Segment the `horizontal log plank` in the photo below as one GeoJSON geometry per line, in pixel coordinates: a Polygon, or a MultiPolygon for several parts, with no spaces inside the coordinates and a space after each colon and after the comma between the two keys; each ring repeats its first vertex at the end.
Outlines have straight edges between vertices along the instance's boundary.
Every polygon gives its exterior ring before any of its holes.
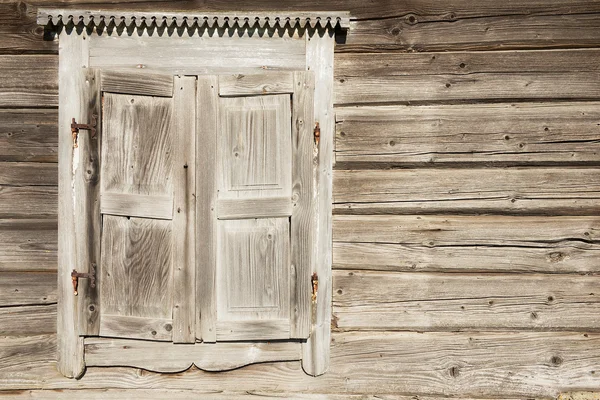
{"type": "Polygon", "coordinates": [[[19,219],[0,219],[0,271],[25,271],[29,270],[46,271],[55,271],[57,268],[57,220],[19,219]]]}
{"type": "Polygon", "coordinates": [[[512,213],[590,215],[598,213],[600,202],[600,174],[597,168],[495,168],[439,169],[432,168],[381,170],[334,170],[333,194],[335,211],[339,213],[446,213],[512,213]]]}
{"type": "Polygon", "coordinates": [[[538,48],[572,48],[595,47],[600,44],[600,15],[596,13],[573,15],[508,15],[461,19],[455,12],[449,12],[436,18],[428,15],[421,16],[416,14],[398,14],[391,18],[353,21],[345,44],[338,46],[337,51],[345,52],[392,51],[396,50],[409,51],[489,50],[527,49],[538,48]]]}
{"type": "Polygon", "coordinates": [[[58,167],[56,163],[19,162],[0,162],[0,185],[23,186],[54,186],[58,185],[58,167]]]}
{"type": "Polygon", "coordinates": [[[355,271],[335,271],[333,277],[333,288],[334,320],[339,330],[414,330],[418,331],[495,330],[558,330],[581,331],[600,330],[600,276],[563,275],[475,274],[444,274],[355,271]]]}
{"type": "Polygon", "coordinates": [[[0,308],[0,336],[27,336],[49,334],[56,334],[56,319],[57,317],[55,304],[47,305],[25,306],[0,308]]]}
{"type": "Polygon", "coordinates": [[[36,389],[143,389],[263,392],[272,391],[275,386],[278,392],[338,394],[378,394],[417,393],[424,396],[485,397],[497,396],[501,386],[503,398],[520,397],[553,398],[561,391],[576,390],[591,390],[597,387],[597,371],[600,364],[600,335],[595,333],[542,332],[450,333],[380,332],[333,332],[331,367],[326,374],[317,378],[306,376],[298,362],[258,364],[218,374],[192,369],[180,374],[157,374],[130,368],[88,368],[82,380],[63,378],[55,368],[56,336],[44,335],[21,338],[0,338],[0,386],[5,390],[36,389]]]}
{"type": "Polygon", "coordinates": [[[25,2],[15,1],[4,1],[0,3],[0,53],[21,53],[26,52],[49,53],[53,53],[57,52],[57,43],[52,41],[44,41],[44,27],[38,25],[36,21],[37,7],[31,5],[25,2]]]}
{"type": "Polygon", "coordinates": [[[0,307],[43,304],[51,304],[57,302],[57,294],[56,292],[57,282],[56,272],[0,272],[0,307]]]}
{"type": "Polygon", "coordinates": [[[4,161],[17,162],[23,161],[36,162],[57,162],[58,129],[57,124],[58,114],[56,109],[8,109],[0,110],[0,162],[4,161]]]}
{"type": "Polygon", "coordinates": [[[54,55],[0,55],[0,107],[56,107],[58,103],[58,57],[54,55]]]}
{"type": "Polygon", "coordinates": [[[57,200],[58,186],[20,186],[20,187],[0,185],[0,218],[5,219],[21,218],[30,219],[43,218],[52,219],[56,219],[57,213],[57,200]]]}
{"type": "MultiPolygon", "coordinates": [[[[250,399],[271,400],[291,399],[300,400],[415,400],[415,396],[369,394],[365,395],[339,394],[328,394],[316,393],[306,394],[274,391],[260,392],[232,392],[192,390],[165,390],[158,388],[154,389],[97,389],[49,390],[30,390],[0,391],[0,398],[9,397],[16,400],[20,399],[47,400],[61,399],[65,397],[82,398],[89,400],[104,400],[108,398],[112,400],[147,400],[158,399],[183,400],[209,398],[213,400],[246,400],[250,399]]],[[[417,396],[419,400],[447,400],[446,397],[417,396]]],[[[562,399],[565,400],[585,400],[577,398],[578,399],[562,399]]],[[[460,400],[476,400],[464,398],[460,400]]]]}
{"type": "Polygon", "coordinates": [[[356,163],[418,164],[423,163],[464,163],[535,164],[600,162],[600,102],[565,102],[561,103],[532,103],[418,106],[350,107],[337,109],[336,161],[345,165],[356,163]]]}
{"type": "Polygon", "coordinates": [[[336,215],[333,220],[333,266],[338,269],[355,269],[401,271],[454,272],[531,272],[554,273],[600,273],[598,254],[600,250],[600,219],[593,217],[501,216],[438,216],[432,215],[410,216],[368,216],[336,215]]]}
{"type": "Polygon", "coordinates": [[[337,104],[381,102],[386,103],[394,102],[521,99],[596,99],[600,97],[600,74],[598,64],[594,62],[600,56],[600,51],[594,49],[575,50],[484,52],[461,52],[442,54],[415,53],[407,54],[398,53],[380,54],[344,54],[337,57],[335,69],[335,91],[337,104]]]}

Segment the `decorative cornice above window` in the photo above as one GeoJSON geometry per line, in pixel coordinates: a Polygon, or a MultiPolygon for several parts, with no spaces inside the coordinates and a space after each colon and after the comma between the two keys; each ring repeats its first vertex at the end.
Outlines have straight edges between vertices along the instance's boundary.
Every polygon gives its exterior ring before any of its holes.
{"type": "Polygon", "coordinates": [[[346,12],[301,12],[292,14],[283,12],[214,13],[204,14],[193,12],[166,13],[158,12],[147,12],[108,10],[85,10],[51,9],[42,8],[38,10],[37,23],[41,25],[59,26],[72,24],[77,25],[82,24],[86,26],[104,26],[147,27],[170,28],[179,27],[213,29],[230,28],[253,29],[260,28],[275,29],[280,28],[319,29],[334,28],[348,29],[350,25],[350,15],[346,12]]]}

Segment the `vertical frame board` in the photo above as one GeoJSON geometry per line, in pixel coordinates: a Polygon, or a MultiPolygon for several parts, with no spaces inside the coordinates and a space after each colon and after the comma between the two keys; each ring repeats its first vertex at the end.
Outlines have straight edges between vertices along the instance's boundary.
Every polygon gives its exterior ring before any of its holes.
{"type": "Polygon", "coordinates": [[[202,261],[197,263],[196,277],[197,283],[196,300],[197,304],[196,319],[196,336],[204,342],[216,342],[216,306],[215,302],[216,270],[216,178],[216,166],[219,88],[218,77],[212,75],[198,76],[196,98],[196,171],[196,259],[202,261]]]}
{"type": "Polygon", "coordinates": [[[313,166],[314,89],[314,76],[312,72],[294,72],[294,80],[292,138],[292,201],[293,207],[291,221],[291,257],[293,290],[291,297],[291,317],[290,338],[307,338],[310,332],[311,316],[311,274],[313,269],[315,228],[313,166]]]}
{"type": "Polygon", "coordinates": [[[75,176],[81,175],[81,149],[75,146],[71,130],[72,117],[82,124],[88,118],[88,107],[82,107],[85,85],[85,77],[81,69],[88,67],[88,42],[86,34],[69,34],[66,29],[60,33],[59,44],[59,159],[58,252],[59,256],[58,265],[57,358],[57,368],[66,377],[80,377],[85,371],[83,338],[79,336],[80,316],[78,298],[74,296],[70,273],[74,268],[84,273],[87,266],[79,265],[80,261],[87,252],[85,244],[76,234],[82,230],[76,223],[77,204],[82,200],[75,197],[87,192],[78,186],[82,184],[81,180],[75,180],[75,176]]]}
{"type": "Polygon", "coordinates": [[[195,328],[196,323],[195,318],[195,286],[196,281],[195,270],[195,213],[195,181],[196,161],[195,157],[196,125],[196,109],[195,105],[196,95],[196,77],[179,76],[174,78],[174,107],[175,141],[174,172],[173,237],[174,298],[173,311],[173,343],[194,343],[196,339],[195,328]]]}
{"type": "Polygon", "coordinates": [[[317,220],[315,243],[316,252],[313,272],[318,276],[318,287],[316,302],[313,306],[314,318],[311,334],[307,342],[303,344],[302,367],[307,374],[315,376],[323,374],[328,370],[330,355],[332,291],[331,272],[332,262],[332,187],[333,150],[335,121],[333,109],[333,96],[334,31],[329,29],[317,29],[310,35],[306,35],[306,48],[307,70],[312,71],[315,77],[314,126],[319,122],[320,130],[320,139],[319,144],[315,146],[316,156],[315,174],[316,186],[316,209],[314,210],[317,220]]]}

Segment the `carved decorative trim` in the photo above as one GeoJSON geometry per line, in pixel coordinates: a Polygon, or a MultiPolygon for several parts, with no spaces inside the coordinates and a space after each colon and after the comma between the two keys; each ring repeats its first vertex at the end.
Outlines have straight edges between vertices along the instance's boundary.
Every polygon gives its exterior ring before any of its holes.
{"type": "Polygon", "coordinates": [[[307,12],[290,14],[269,12],[265,13],[244,13],[200,14],[193,12],[164,13],[158,12],[133,12],[110,10],[85,10],[51,9],[42,8],[38,10],[37,19],[37,24],[55,26],[73,24],[77,25],[81,23],[86,26],[123,26],[170,28],[176,27],[221,28],[241,28],[245,29],[262,28],[297,28],[304,29],[327,28],[335,28],[348,29],[350,24],[350,15],[346,12],[323,12],[313,13],[307,12]]]}

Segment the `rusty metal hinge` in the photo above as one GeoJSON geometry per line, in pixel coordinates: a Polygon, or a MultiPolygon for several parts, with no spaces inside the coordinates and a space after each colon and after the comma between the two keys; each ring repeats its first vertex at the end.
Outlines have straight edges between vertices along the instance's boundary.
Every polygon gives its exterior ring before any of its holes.
{"type": "Polygon", "coordinates": [[[317,146],[319,145],[320,139],[321,130],[320,132],[320,126],[319,122],[316,122],[316,125],[314,129],[314,141],[317,146]]]}
{"type": "Polygon", "coordinates": [[[74,295],[77,296],[78,294],[78,282],[79,278],[89,279],[90,285],[91,288],[95,288],[96,278],[96,264],[92,263],[90,267],[90,273],[80,273],[75,270],[71,271],[72,285],[73,283],[74,295]]]}
{"type": "Polygon", "coordinates": [[[75,118],[72,118],[71,128],[73,139],[73,148],[77,147],[77,136],[80,129],[87,130],[91,131],[91,138],[95,138],[96,136],[97,115],[92,114],[91,118],[91,122],[88,124],[80,124],[76,122],[75,118]]]}
{"type": "Polygon", "coordinates": [[[317,300],[318,286],[319,282],[317,272],[313,273],[311,278],[312,290],[312,302],[316,304],[317,300]]]}

